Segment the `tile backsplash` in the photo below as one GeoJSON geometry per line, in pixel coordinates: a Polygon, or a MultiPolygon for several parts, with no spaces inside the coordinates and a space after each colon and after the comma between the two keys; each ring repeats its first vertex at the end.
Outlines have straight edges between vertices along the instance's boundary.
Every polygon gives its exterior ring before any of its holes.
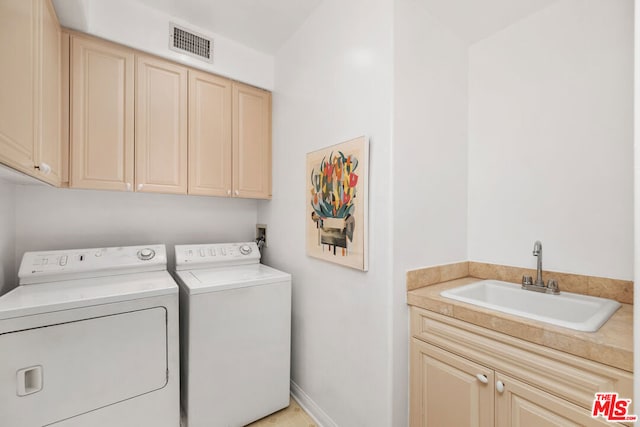
{"type": "MultiPolygon", "coordinates": [[[[535,277],[536,273],[535,269],[508,266],[470,261],[462,262],[407,271],[407,291],[434,284],[469,276],[484,279],[493,279],[520,284],[523,275],[529,275],[535,277]]],[[[622,303],[633,304],[633,281],[622,280],[574,274],[549,271],[543,271],[544,279],[556,279],[560,285],[560,290],[570,292],[613,299],[622,303]]]]}

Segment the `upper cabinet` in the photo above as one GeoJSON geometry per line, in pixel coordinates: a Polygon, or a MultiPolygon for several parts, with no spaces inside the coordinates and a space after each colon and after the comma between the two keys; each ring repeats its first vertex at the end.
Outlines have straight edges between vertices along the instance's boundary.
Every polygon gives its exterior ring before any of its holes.
{"type": "Polygon", "coordinates": [[[134,56],[132,51],[123,47],[97,39],[75,36],[71,36],[71,110],[70,143],[71,147],[70,166],[70,187],[94,189],[131,191],[133,187],[134,177],[134,56]]]}
{"type": "Polygon", "coordinates": [[[189,69],[189,187],[188,192],[195,195],[232,196],[232,177],[231,173],[232,161],[231,118],[231,82],[226,79],[189,69]]]}
{"type": "Polygon", "coordinates": [[[0,55],[8,59],[0,69],[0,162],[56,186],[91,189],[256,198],[271,198],[271,96],[270,92],[190,68],[94,37],[60,28],[51,0],[3,0],[0,4],[0,55]]]}
{"type": "Polygon", "coordinates": [[[3,0],[0,4],[0,54],[5,60],[0,71],[0,162],[54,185],[60,185],[64,152],[61,147],[61,32],[56,15],[50,0],[3,0]]]}
{"type": "Polygon", "coordinates": [[[187,190],[188,165],[187,160],[187,102],[188,76],[186,68],[167,61],[148,56],[138,55],[136,61],[136,107],[135,120],[136,132],[135,149],[136,165],[135,170],[137,191],[186,194],[187,190]]]}
{"type": "Polygon", "coordinates": [[[269,92],[239,83],[233,83],[233,187],[233,195],[237,197],[258,198],[271,198],[271,96],[269,92]]]}
{"type": "Polygon", "coordinates": [[[247,198],[271,198],[271,96],[269,92],[180,65],[82,34],[72,33],[71,38],[71,146],[70,187],[247,198]]]}
{"type": "Polygon", "coordinates": [[[189,194],[210,195],[250,198],[271,198],[271,93],[226,79],[195,71],[190,71],[189,86],[189,194]]]}
{"type": "Polygon", "coordinates": [[[40,111],[38,135],[38,143],[36,147],[36,165],[42,180],[59,187],[63,173],[62,169],[63,157],[68,157],[68,152],[63,152],[61,140],[61,100],[62,64],[61,41],[61,29],[51,1],[40,1],[41,9],[39,42],[41,47],[40,52],[39,84],[40,96],[40,111]]]}

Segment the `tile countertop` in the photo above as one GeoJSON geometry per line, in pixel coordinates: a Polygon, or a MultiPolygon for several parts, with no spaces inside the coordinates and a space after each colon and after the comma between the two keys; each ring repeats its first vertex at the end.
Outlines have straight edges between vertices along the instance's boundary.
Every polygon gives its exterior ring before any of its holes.
{"type": "Polygon", "coordinates": [[[484,308],[439,296],[441,291],[483,280],[473,277],[464,277],[408,291],[407,300],[409,305],[415,306],[531,342],[631,372],[633,371],[633,306],[625,303],[597,332],[581,332],[484,308]]]}

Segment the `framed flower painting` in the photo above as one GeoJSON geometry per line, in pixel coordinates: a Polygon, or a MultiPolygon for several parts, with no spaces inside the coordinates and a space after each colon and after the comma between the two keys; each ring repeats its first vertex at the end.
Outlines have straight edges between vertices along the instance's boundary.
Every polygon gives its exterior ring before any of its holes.
{"type": "Polygon", "coordinates": [[[308,255],[314,257],[364,271],[368,270],[368,176],[369,150],[367,137],[364,136],[313,152],[307,154],[307,191],[306,246],[308,255]]]}

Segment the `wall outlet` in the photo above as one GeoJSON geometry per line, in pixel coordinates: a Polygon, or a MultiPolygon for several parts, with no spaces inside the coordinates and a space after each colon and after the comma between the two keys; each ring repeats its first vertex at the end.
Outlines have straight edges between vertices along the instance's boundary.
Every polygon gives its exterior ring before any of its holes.
{"type": "Polygon", "coordinates": [[[264,247],[267,247],[267,225],[265,224],[256,224],[256,240],[259,240],[261,237],[264,241],[264,247]]]}

